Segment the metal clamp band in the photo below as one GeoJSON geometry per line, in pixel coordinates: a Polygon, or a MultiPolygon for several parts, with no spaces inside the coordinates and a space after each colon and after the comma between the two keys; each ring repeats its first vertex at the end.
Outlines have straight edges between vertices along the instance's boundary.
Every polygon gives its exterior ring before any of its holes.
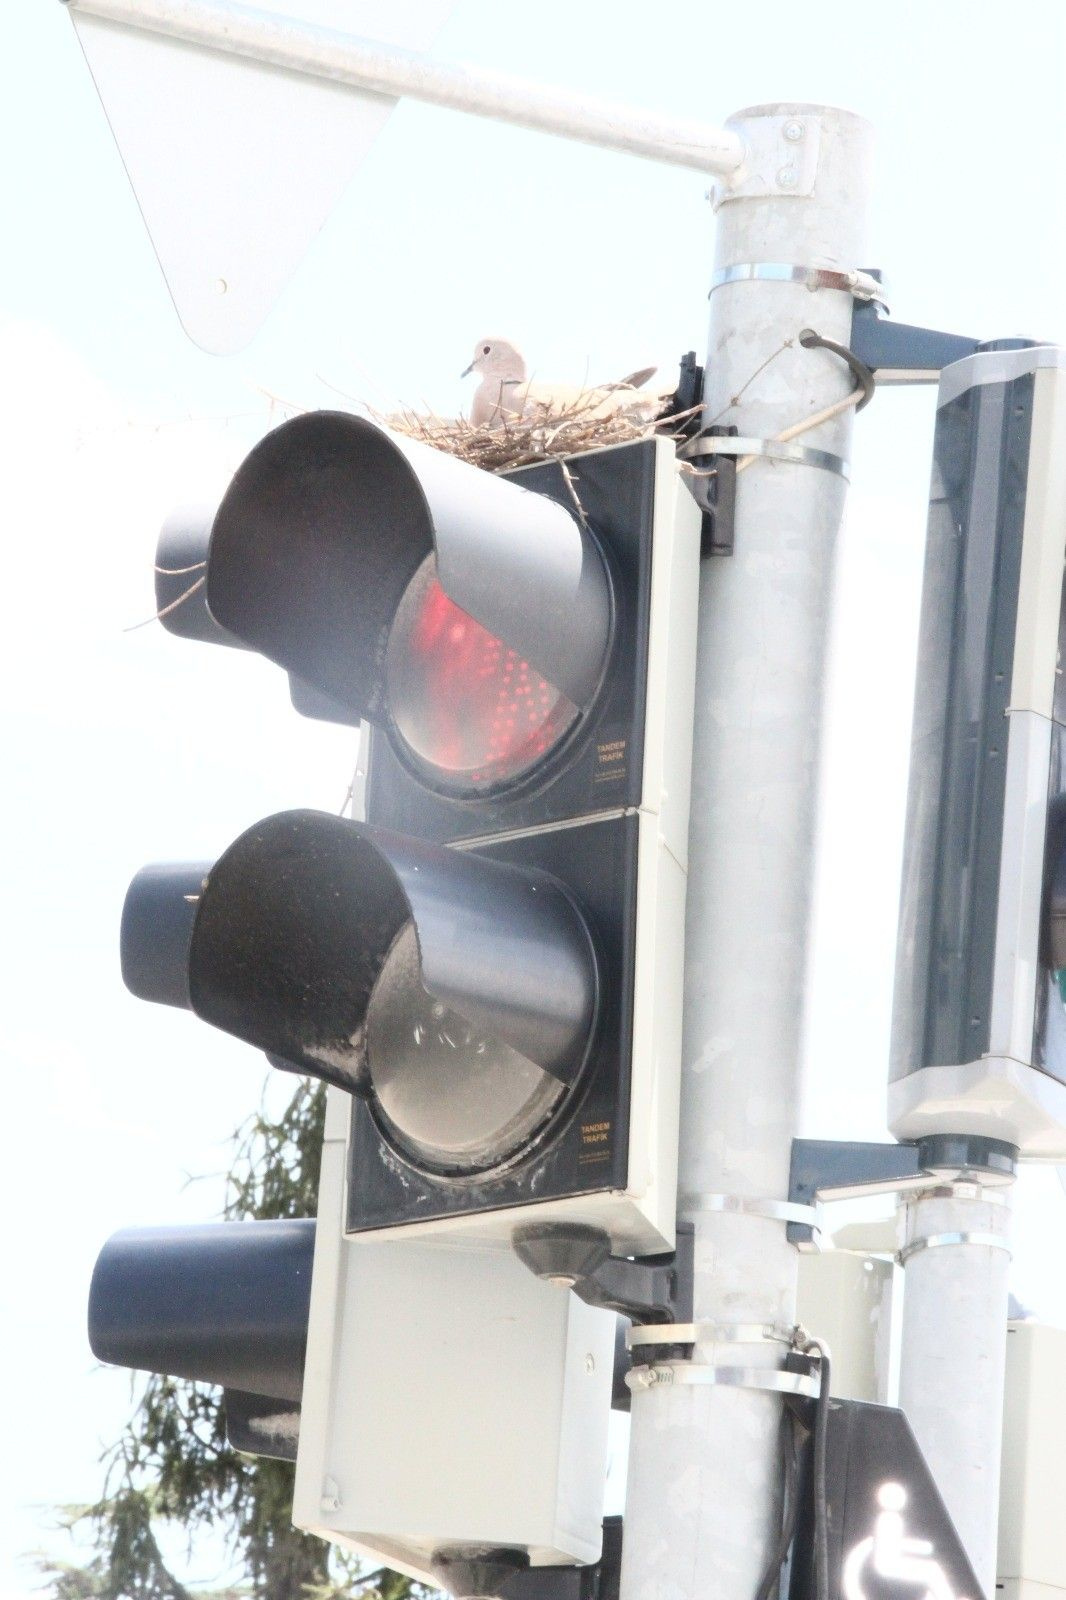
{"type": "MultiPolygon", "coordinates": [[[[686,1216],[710,1212],[721,1212],[750,1215],[788,1223],[794,1222],[821,1229],[821,1207],[804,1203],[763,1198],[735,1196],[717,1193],[690,1193],[679,1196],[679,1210],[686,1216]]],[[[738,441],[728,440],[723,442],[732,443],[738,441]]]]}
{"type": "Polygon", "coordinates": [[[790,442],[735,437],[710,437],[701,435],[682,447],[677,453],[684,459],[714,455],[757,456],[793,464],[800,464],[832,472],[845,478],[849,477],[850,464],[847,459],[827,451],[790,442]]]}
{"type": "Polygon", "coordinates": [[[860,300],[884,302],[886,293],[885,286],[869,274],[856,270],[843,272],[830,269],[771,262],[745,262],[718,269],[712,276],[709,294],[727,284],[745,281],[797,282],[803,284],[812,292],[822,288],[841,290],[860,300]]]}
{"type": "Polygon", "coordinates": [[[898,1252],[896,1259],[901,1266],[914,1255],[924,1250],[956,1245],[972,1245],[1001,1250],[1012,1255],[1011,1244],[1001,1235],[987,1231],[970,1231],[966,1232],[947,1232],[915,1239],[903,1245],[898,1252]]]}
{"type": "Polygon", "coordinates": [[[1009,1193],[1003,1184],[993,1186],[976,1176],[973,1180],[963,1180],[950,1183],[930,1184],[912,1190],[908,1195],[908,1204],[916,1204],[924,1200],[943,1199],[954,1200],[958,1199],[971,1200],[983,1205],[1006,1206],[1010,1204],[1009,1193]]]}
{"type": "Polygon", "coordinates": [[[747,1323],[728,1324],[722,1323],[661,1323],[630,1326],[626,1333],[626,1344],[629,1349],[645,1345],[690,1344],[706,1342],[728,1345],[769,1342],[792,1345],[793,1329],[773,1324],[747,1323]]]}
{"type": "Polygon", "coordinates": [[[701,1385],[744,1388],[818,1398],[821,1378],[782,1370],[704,1365],[687,1362],[673,1362],[634,1367],[626,1376],[626,1384],[633,1391],[682,1385],[701,1385]]]}

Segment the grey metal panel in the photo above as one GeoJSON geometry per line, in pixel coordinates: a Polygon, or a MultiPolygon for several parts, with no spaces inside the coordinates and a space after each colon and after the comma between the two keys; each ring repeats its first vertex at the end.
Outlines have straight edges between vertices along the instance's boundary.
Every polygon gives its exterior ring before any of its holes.
{"type": "Polygon", "coordinates": [[[938,391],[938,408],[943,408],[974,387],[991,384],[1006,384],[1040,369],[1066,366],[1066,347],[1058,345],[1039,345],[1026,348],[985,352],[980,351],[945,368],[938,391]]]}
{"type": "MultiPolygon", "coordinates": [[[[1044,914],[1042,928],[1041,958],[1036,977],[1032,1063],[1060,1081],[1066,1082],[1066,897],[1062,892],[1066,885],[1066,728],[1065,723],[1066,697],[1061,673],[1056,685],[1055,716],[1051,730],[1051,756],[1049,767],[1047,825],[1045,856],[1044,914]]],[[[1059,654],[1061,663],[1066,623],[1065,603],[1059,654]]]]}
{"type": "MultiPolygon", "coordinates": [[[[920,636],[892,1048],[893,1078],[932,1064],[954,1064],[978,1059],[988,1048],[1006,767],[1007,718],[1016,625],[1034,383],[1031,375],[1006,384],[985,382],[966,390],[940,409],[934,447],[934,468],[920,636]]],[[[999,353],[972,360],[1000,361],[999,353]]]]}

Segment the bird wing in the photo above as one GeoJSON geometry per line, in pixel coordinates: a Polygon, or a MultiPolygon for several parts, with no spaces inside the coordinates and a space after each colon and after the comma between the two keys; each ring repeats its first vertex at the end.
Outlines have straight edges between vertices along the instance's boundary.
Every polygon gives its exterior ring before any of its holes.
{"type": "Polygon", "coordinates": [[[655,375],[657,368],[653,366],[637,370],[607,387],[621,389],[640,389],[655,375]]]}

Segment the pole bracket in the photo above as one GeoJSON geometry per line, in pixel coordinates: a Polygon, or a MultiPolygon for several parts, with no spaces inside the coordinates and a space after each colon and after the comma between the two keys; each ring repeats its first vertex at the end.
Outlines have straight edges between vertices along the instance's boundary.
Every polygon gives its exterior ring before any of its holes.
{"type": "MultiPolygon", "coordinates": [[[[808,1205],[821,1201],[922,1190],[943,1182],[965,1182],[990,1187],[1008,1186],[1016,1177],[1017,1147],[1004,1141],[977,1135],[937,1133],[912,1141],[888,1143],[794,1139],[792,1146],[788,1200],[808,1205]]],[[[814,1229],[800,1222],[788,1222],[787,1239],[800,1248],[815,1248],[814,1229]]]]}
{"type": "Polygon", "coordinates": [[[631,1391],[682,1385],[747,1388],[809,1399],[819,1398],[822,1375],[820,1348],[804,1349],[802,1329],[771,1324],[710,1324],[697,1323],[631,1329],[626,1340],[630,1347],[645,1348],[645,1360],[632,1368],[625,1380],[631,1391]],[[786,1347],[781,1366],[746,1363],[736,1352],[737,1347],[769,1344],[786,1347]],[[714,1354],[728,1347],[729,1354],[714,1354]]]}
{"type": "Polygon", "coordinates": [[[644,1346],[661,1346],[667,1343],[679,1345],[711,1344],[724,1345],[756,1344],[770,1342],[791,1346],[794,1342],[794,1328],[769,1323],[712,1323],[690,1322],[686,1323],[656,1324],[630,1327],[626,1333],[626,1346],[631,1350],[644,1346]]]}
{"type": "Polygon", "coordinates": [[[847,459],[831,452],[789,441],[740,437],[733,433],[717,437],[709,432],[698,436],[678,451],[683,459],[689,460],[706,456],[729,456],[733,457],[758,456],[779,462],[802,465],[833,472],[847,480],[851,466],[847,459]]]}
{"type": "Polygon", "coordinates": [[[690,1222],[677,1223],[675,1252],[641,1258],[613,1257],[608,1232],[582,1223],[546,1222],[523,1225],[512,1233],[512,1246],[520,1261],[542,1281],[571,1289],[587,1304],[609,1310],[640,1324],[672,1324],[675,1320],[690,1321],[692,1313],[693,1273],[693,1229],[690,1222]]]}
{"type": "Polygon", "coordinates": [[[825,288],[848,292],[859,302],[884,302],[886,290],[879,274],[861,269],[842,271],[821,267],[775,262],[740,262],[719,269],[713,274],[708,297],[721,287],[738,282],[763,281],[798,283],[805,285],[812,292],[825,288]]]}
{"type": "Polygon", "coordinates": [[[686,1361],[670,1361],[634,1367],[626,1378],[627,1386],[636,1391],[659,1387],[690,1385],[733,1387],[766,1391],[812,1399],[818,1399],[820,1379],[815,1375],[782,1369],[711,1365],[686,1361]]]}
{"type": "Polygon", "coordinates": [[[708,1192],[691,1192],[680,1195],[681,1209],[689,1216],[705,1213],[736,1213],[789,1223],[804,1223],[816,1229],[821,1226],[820,1208],[815,1204],[801,1203],[758,1197],[739,1196],[708,1192]]]}
{"type": "Polygon", "coordinates": [[[901,1267],[914,1255],[925,1250],[950,1246],[971,1245],[1004,1251],[1010,1257],[1013,1253],[1008,1238],[990,1231],[964,1231],[946,1232],[913,1239],[901,1247],[894,1258],[901,1267]]]}

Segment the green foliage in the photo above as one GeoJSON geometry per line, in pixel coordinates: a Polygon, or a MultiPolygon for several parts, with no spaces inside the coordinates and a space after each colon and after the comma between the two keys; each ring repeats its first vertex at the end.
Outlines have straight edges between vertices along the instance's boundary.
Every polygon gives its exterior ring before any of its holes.
{"type": "MultiPolygon", "coordinates": [[[[67,1512],[67,1525],[89,1529],[94,1554],[83,1567],[43,1564],[50,1600],[206,1600],[224,1600],[237,1595],[257,1600],[329,1600],[354,1592],[384,1600],[408,1600],[424,1590],[386,1568],[367,1573],[338,1549],[291,1527],[294,1467],[289,1463],[240,1455],[227,1446],[222,1392],[211,1387],[163,1376],[151,1376],[122,1437],[104,1455],[104,1488],[97,1504],[67,1512]],[[238,1590],[188,1591],[169,1570],[154,1531],[161,1523],[183,1529],[190,1551],[198,1529],[221,1530],[244,1576],[238,1590]]],[[[289,1218],[315,1215],[325,1108],[325,1086],[302,1079],[279,1118],[271,1118],[264,1106],[233,1135],[234,1155],[228,1178],[224,1216],[229,1220],[289,1218]]]]}

